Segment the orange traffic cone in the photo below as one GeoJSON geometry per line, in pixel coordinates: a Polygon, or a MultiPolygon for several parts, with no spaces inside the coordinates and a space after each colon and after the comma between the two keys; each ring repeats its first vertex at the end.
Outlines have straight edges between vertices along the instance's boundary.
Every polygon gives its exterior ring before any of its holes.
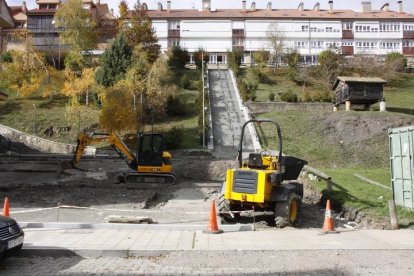
{"type": "Polygon", "coordinates": [[[334,229],[334,222],[332,214],[331,204],[330,200],[327,200],[327,202],[325,214],[325,218],[323,228],[323,232],[326,233],[337,233],[339,232],[334,229]]]}
{"type": "Polygon", "coordinates": [[[6,197],[4,202],[3,215],[4,216],[8,217],[10,216],[9,207],[9,201],[8,197],[6,197]]]}
{"type": "Polygon", "coordinates": [[[219,234],[224,232],[218,228],[216,212],[215,204],[215,200],[213,200],[211,209],[209,222],[208,229],[203,231],[203,233],[214,234],[219,234]]]}

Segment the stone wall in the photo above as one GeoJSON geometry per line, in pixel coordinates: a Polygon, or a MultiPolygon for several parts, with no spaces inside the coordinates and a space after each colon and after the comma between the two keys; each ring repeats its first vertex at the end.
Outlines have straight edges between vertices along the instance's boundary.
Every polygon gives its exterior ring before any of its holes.
{"type": "MultiPolygon", "coordinates": [[[[76,145],[66,144],[52,141],[31,135],[26,134],[15,129],[2,125],[0,125],[0,134],[8,139],[13,142],[21,143],[32,149],[45,153],[64,154],[73,154],[76,148],[76,145]]],[[[97,149],[93,147],[86,147],[84,154],[87,155],[95,155],[97,149]]]]}
{"type": "Polygon", "coordinates": [[[307,103],[299,102],[301,103],[278,102],[247,102],[246,105],[249,109],[251,113],[255,114],[260,113],[264,113],[272,111],[309,111],[316,110],[333,111],[333,103],[313,103],[315,102],[307,103]]]}

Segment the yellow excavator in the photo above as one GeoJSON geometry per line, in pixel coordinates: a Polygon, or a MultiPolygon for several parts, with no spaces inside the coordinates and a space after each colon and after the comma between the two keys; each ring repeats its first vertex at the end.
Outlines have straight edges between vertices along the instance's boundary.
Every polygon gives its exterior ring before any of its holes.
{"type": "Polygon", "coordinates": [[[76,168],[87,145],[106,141],[110,143],[121,157],[133,171],[121,174],[117,177],[121,182],[130,183],[165,183],[174,184],[176,179],[172,171],[171,159],[172,157],[170,153],[163,150],[162,135],[155,133],[146,133],[138,135],[138,147],[136,157],[133,153],[116,133],[87,133],[83,132],[79,136],[74,156],[71,164],[76,168]]]}
{"type": "Polygon", "coordinates": [[[283,227],[289,225],[293,225],[297,222],[299,209],[303,196],[303,185],[296,181],[299,176],[302,169],[308,162],[295,157],[282,155],[282,139],[280,127],[278,123],[274,121],[265,119],[259,120],[251,120],[245,123],[242,128],[238,154],[238,158],[239,168],[227,170],[225,183],[223,183],[218,203],[219,214],[223,222],[237,222],[240,218],[241,212],[254,210],[260,212],[273,213],[274,217],[274,222],[277,227],[283,227]],[[278,146],[277,155],[267,150],[263,150],[259,153],[250,153],[248,159],[243,159],[243,149],[242,145],[245,128],[250,123],[269,123],[276,127],[278,139],[278,146]]]}

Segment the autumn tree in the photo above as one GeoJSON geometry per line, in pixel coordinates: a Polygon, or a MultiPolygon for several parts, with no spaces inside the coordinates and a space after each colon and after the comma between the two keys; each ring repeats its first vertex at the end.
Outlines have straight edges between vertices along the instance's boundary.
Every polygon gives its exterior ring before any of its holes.
{"type": "Polygon", "coordinates": [[[15,91],[20,96],[27,97],[40,94],[40,95],[45,97],[49,96],[51,97],[60,91],[63,81],[61,73],[52,67],[47,65],[45,61],[45,57],[38,53],[34,54],[29,48],[25,53],[16,51],[12,51],[12,62],[2,64],[2,70],[0,72],[0,79],[2,86],[15,91]]]}
{"type": "Polygon", "coordinates": [[[128,44],[124,36],[121,34],[115,39],[110,48],[106,49],[101,59],[101,65],[96,74],[97,83],[103,86],[108,87],[114,85],[116,82],[125,77],[125,75],[131,64],[132,48],[128,44]]]}
{"type": "Polygon", "coordinates": [[[134,107],[133,97],[131,97],[129,85],[125,81],[121,81],[109,88],[101,95],[103,108],[101,109],[99,121],[101,126],[109,131],[124,131],[122,130],[137,131],[139,124],[139,110],[134,107]]]}
{"type": "Polygon", "coordinates": [[[89,11],[83,8],[82,0],[68,0],[59,7],[56,12],[54,18],[56,27],[63,28],[63,30],[60,35],[64,43],[68,45],[72,51],[79,52],[91,50],[96,46],[96,34],[95,30],[96,24],[89,11]]]}
{"type": "Polygon", "coordinates": [[[137,1],[131,14],[131,19],[128,24],[123,27],[123,32],[129,44],[134,46],[141,45],[142,49],[148,53],[149,62],[153,63],[158,58],[160,51],[160,46],[150,19],[147,14],[146,4],[141,5],[139,1],[137,1]]]}
{"type": "Polygon", "coordinates": [[[103,106],[100,120],[107,129],[130,130],[142,129],[141,123],[143,118],[149,111],[164,114],[168,97],[177,89],[173,84],[174,76],[168,65],[168,61],[163,58],[159,58],[156,62],[151,64],[148,57],[148,53],[140,47],[135,47],[131,65],[126,74],[124,79],[119,81],[105,92],[103,98],[103,106]],[[121,114],[125,114],[126,122],[121,124],[116,118],[122,118],[121,114]],[[110,118],[113,113],[115,118],[110,118]]]}
{"type": "Polygon", "coordinates": [[[84,94],[85,98],[85,105],[88,106],[89,104],[89,97],[91,93],[92,93],[96,86],[95,75],[95,68],[84,68],[79,77],[75,74],[72,74],[72,71],[66,71],[66,81],[63,88],[63,92],[66,96],[70,96],[74,100],[80,102],[80,99],[84,94]]]}

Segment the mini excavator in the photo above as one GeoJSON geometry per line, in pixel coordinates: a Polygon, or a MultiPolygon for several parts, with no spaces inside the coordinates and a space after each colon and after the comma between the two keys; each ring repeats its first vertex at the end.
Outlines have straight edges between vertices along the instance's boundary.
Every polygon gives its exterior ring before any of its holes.
{"type": "Polygon", "coordinates": [[[110,143],[121,157],[127,164],[129,168],[133,170],[133,172],[128,172],[118,175],[118,179],[122,182],[129,183],[163,183],[174,184],[176,179],[172,171],[171,159],[172,157],[170,153],[163,150],[162,135],[154,133],[146,133],[138,135],[138,147],[136,157],[133,153],[116,133],[87,133],[83,132],[79,136],[75,153],[71,164],[76,168],[87,145],[106,141],[110,143]]]}

